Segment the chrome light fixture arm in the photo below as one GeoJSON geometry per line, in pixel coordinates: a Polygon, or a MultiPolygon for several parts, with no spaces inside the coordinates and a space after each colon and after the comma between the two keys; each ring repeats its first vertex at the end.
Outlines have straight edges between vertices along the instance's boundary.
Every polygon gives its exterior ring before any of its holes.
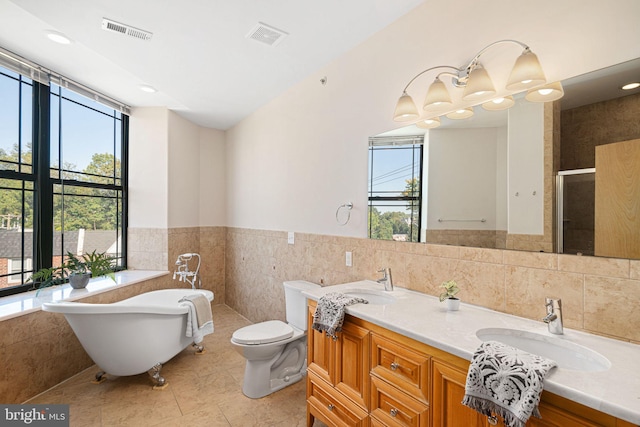
{"type": "MultiPolygon", "coordinates": [[[[406,92],[408,88],[417,78],[426,73],[433,70],[441,68],[448,68],[454,70],[456,70],[459,74],[459,72],[463,71],[463,69],[459,69],[455,67],[446,65],[441,65],[432,67],[426,69],[419,73],[410,80],[407,84],[403,90],[403,94],[406,94],[406,92]]],[[[439,74],[438,73],[438,78],[441,75],[453,75],[452,73],[448,73],[444,72],[439,74]]],[[[458,75],[457,73],[456,76],[458,75]]]]}
{"type": "MultiPolygon", "coordinates": [[[[424,111],[430,111],[427,117],[433,117],[434,112],[442,112],[443,108],[455,111],[462,110],[452,104],[451,98],[446,88],[439,77],[444,75],[450,77],[453,87],[463,89],[462,100],[467,102],[486,101],[481,103],[486,110],[496,110],[509,108],[514,103],[511,95],[524,90],[529,90],[525,99],[536,102],[544,102],[557,99],[563,95],[562,87],[557,84],[542,86],[546,84],[546,78],[537,57],[526,44],[514,39],[504,39],[493,42],[481,49],[468,63],[465,67],[459,68],[447,65],[441,65],[425,69],[413,77],[405,86],[402,95],[399,99],[394,114],[394,121],[401,121],[415,120],[421,116],[412,98],[407,93],[408,88],[417,78],[430,71],[438,69],[449,69],[438,74],[428,90],[423,107],[424,111]],[[490,77],[479,61],[480,57],[493,46],[504,43],[517,44],[523,49],[511,70],[505,89],[509,92],[509,96],[503,96],[486,102],[488,97],[494,95],[496,91],[490,77]],[[539,89],[548,87],[550,96],[539,89]],[[541,95],[530,93],[537,90],[541,95]],[[505,98],[510,98],[509,102],[503,102],[505,98]]],[[[472,108],[463,105],[466,113],[468,109],[469,114],[453,117],[448,112],[447,117],[452,118],[464,118],[474,114],[472,108]]]]}

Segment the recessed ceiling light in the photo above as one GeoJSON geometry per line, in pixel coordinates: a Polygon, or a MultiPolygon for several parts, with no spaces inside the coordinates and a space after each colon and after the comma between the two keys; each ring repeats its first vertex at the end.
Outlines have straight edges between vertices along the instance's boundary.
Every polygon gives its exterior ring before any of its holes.
{"type": "Polygon", "coordinates": [[[70,39],[65,35],[64,34],[57,31],[51,30],[50,30],[45,31],[45,32],[48,38],[53,41],[60,44],[69,44],[71,43],[71,39],[70,39]]]}
{"type": "Polygon", "coordinates": [[[153,93],[157,92],[157,89],[149,85],[143,84],[138,87],[143,91],[149,93],[153,93]]]}
{"type": "Polygon", "coordinates": [[[634,89],[640,87],[640,82],[631,82],[633,83],[629,83],[621,87],[624,90],[629,90],[634,89]]]}

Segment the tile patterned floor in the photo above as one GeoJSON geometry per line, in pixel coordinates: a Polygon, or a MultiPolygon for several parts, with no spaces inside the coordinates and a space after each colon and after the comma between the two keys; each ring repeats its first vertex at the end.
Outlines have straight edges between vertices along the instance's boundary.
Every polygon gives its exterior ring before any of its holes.
{"type": "Polygon", "coordinates": [[[229,341],[233,331],[250,323],[227,306],[216,304],[213,308],[215,332],[205,337],[206,354],[196,355],[190,346],[163,366],[162,373],[169,385],[165,390],[153,390],[151,380],[147,374],[109,379],[101,384],[91,383],[98,369],[94,366],[32,399],[28,403],[41,404],[65,403],[70,405],[70,425],[74,427],[103,426],[167,426],[248,427],[252,426],[277,427],[303,427],[306,423],[305,384],[304,380],[261,399],[250,399],[243,395],[241,390],[245,361],[231,346],[229,341]]]}

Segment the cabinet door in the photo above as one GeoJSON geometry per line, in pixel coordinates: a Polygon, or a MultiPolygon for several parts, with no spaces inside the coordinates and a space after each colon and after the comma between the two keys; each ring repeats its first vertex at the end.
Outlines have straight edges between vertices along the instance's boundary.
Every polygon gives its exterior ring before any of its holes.
{"type": "Polygon", "coordinates": [[[371,339],[371,359],[372,373],[384,379],[422,402],[427,403],[429,402],[428,394],[430,378],[429,377],[429,367],[430,357],[422,353],[413,350],[404,345],[372,332],[371,339]]]}
{"type": "Polygon", "coordinates": [[[313,321],[313,315],[315,311],[315,306],[309,306],[308,319],[308,356],[307,354],[308,369],[330,384],[334,384],[335,379],[332,375],[334,370],[330,365],[332,357],[334,356],[335,346],[330,338],[325,334],[311,328],[313,321]]]}
{"type": "Polygon", "coordinates": [[[433,386],[432,403],[433,427],[475,427],[480,426],[484,427],[488,425],[487,417],[469,408],[461,403],[464,397],[466,378],[466,371],[437,360],[433,360],[432,369],[433,386]]]}
{"type": "Polygon", "coordinates": [[[335,388],[351,399],[360,406],[365,409],[369,407],[370,382],[369,369],[369,351],[370,335],[368,330],[355,325],[351,323],[346,319],[341,330],[338,334],[338,339],[336,343],[335,356],[335,380],[334,382],[335,388]]]}
{"type": "Polygon", "coordinates": [[[310,427],[316,418],[329,426],[344,427],[369,427],[369,417],[366,411],[339,393],[333,388],[327,386],[323,379],[322,381],[311,371],[308,376],[307,389],[307,422],[310,427]]]}
{"type": "Polygon", "coordinates": [[[538,418],[531,416],[526,424],[527,427],[596,427],[601,426],[601,424],[592,422],[586,419],[563,410],[554,406],[546,404],[543,401],[539,406],[540,413],[542,418],[538,418]]]}
{"type": "Polygon", "coordinates": [[[372,376],[372,395],[371,412],[372,422],[375,420],[378,424],[387,426],[420,427],[427,427],[429,423],[428,405],[417,400],[401,391],[392,385],[375,376],[372,376]]]}

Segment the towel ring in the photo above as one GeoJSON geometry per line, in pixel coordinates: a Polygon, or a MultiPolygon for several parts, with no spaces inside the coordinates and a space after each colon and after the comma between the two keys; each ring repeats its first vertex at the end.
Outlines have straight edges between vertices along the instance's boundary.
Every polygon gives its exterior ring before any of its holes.
{"type": "Polygon", "coordinates": [[[338,207],[336,211],[336,220],[339,225],[343,226],[347,224],[349,222],[351,209],[353,208],[353,203],[349,202],[350,203],[343,204],[338,207]],[[339,218],[339,214],[342,209],[347,209],[347,213],[346,220],[343,221],[345,222],[341,222],[339,218]]]}

